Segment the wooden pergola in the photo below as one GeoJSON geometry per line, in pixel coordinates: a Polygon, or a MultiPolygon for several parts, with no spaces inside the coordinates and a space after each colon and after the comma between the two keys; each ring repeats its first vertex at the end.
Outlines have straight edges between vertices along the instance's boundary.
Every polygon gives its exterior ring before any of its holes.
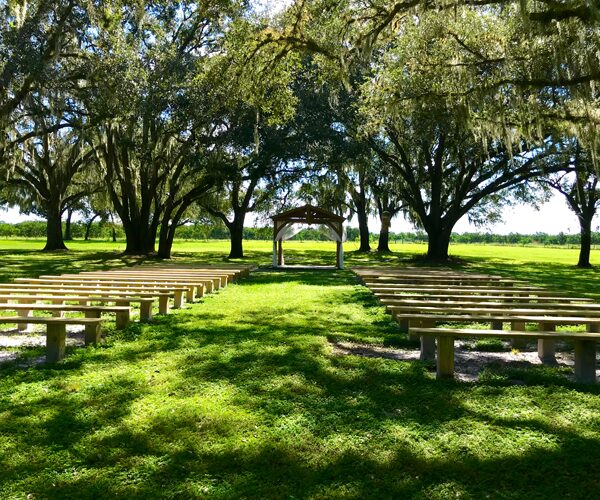
{"type": "Polygon", "coordinates": [[[274,223],[273,250],[273,267],[279,267],[284,265],[283,245],[282,244],[285,234],[285,230],[290,226],[294,224],[323,225],[329,227],[332,231],[333,238],[336,242],[336,267],[340,269],[344,268],[343,255],[343,234],[344,236],[343,224],[345,217],[335,214],[324,209],[305,204],[304,206],[281,213],[271,217],[274,223]]]}

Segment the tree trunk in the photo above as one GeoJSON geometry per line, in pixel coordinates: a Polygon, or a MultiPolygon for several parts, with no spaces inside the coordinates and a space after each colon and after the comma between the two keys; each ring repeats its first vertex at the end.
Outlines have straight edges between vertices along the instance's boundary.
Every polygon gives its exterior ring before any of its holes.
{"type": "Polygon", "coordinates": [[[161,259],[171,259],[172,249],[173,243],[177,225],[180,222],[177,220],[170,223],[167,221],[163,222],[160,227],[159,238],[159,243],[157,257],[161,259]]]}
{"type": "Polygon", "coordinates": [[[385,230],[382,225],[381,231],[380,229],[378,244],[377,251],[383,253],[387,253],[391,252],[390,248],[389,247],[389,229],[385,228],[385,230]]]}
{"type": "Polygon", "coordinates": [[[85,241],[88,241],[92,225],[94,221],[98,216],[98,214],[94,214],[94,216],[90,219],[86,225],[86,228],[84,238],[85,241]]]}
{"type": "Polygon", "coordinates": [[[371,250],[370,243],[370,237],[368,225],[368,215],[366,211],[366,207],[362,204],[356,204],[358,222],[359,226],[360,243],[359,252],[368,252],[371,250]]]}
{"type": "Polygon", "coordinates": [[[126,237],[126,248],[124,253],[130,255],[148,255],[154,252],[155,239],[156,233],[152,233],[152,231],[147,224],[140,223],[139,221],[132,222],[132,221],[122,222],[126,237]]]}
{"type": "Polygon", "coordinates": [[[451,229],[444,228],[440,229],[439,226],[432,230],[426,229],[428,236],[428,241],[427,260],[438,262],[444,262],[448,260],[448,252],[450,241],[451,229]]]}
{"type": "Polygon", "coordinates": [[[112,229],[112,240],[115,244],[117,241],[117,239],[116,230],[113,224],[112,229]]]}
{"type": "Polygon", "coordinates": [[[228,225],[228,227],[230,234],[230,253],[228,258],[244,258],[243,249],[243,233],[245,216],[245,212],[235,212],[233,222],[228,225]]]}
{"type": "Polygon", "coordinates": [[[61,214],[58,205],[50,207],[47,211],[46,240],[46,244],[43,250],[45,251],[68,250],[64,243],[61,220],[61,214]]]}
{"type": "Polygon", "coordinates": [[[67,241],[71,241],[72,239],[71,222],[73,211],[72,209],[68,209],[67,212],[67,216],[65,225],[64,240],[67,241]]]}
{"type": "Polygon", "coordinates": [[[579,216],[580,228],[580,249],[579,258],[577,266],[580,267],[587,268],[592,267],[590,261],[591,242],[592,232],[591,228],[593,213],[591,217],[579,216]]]}

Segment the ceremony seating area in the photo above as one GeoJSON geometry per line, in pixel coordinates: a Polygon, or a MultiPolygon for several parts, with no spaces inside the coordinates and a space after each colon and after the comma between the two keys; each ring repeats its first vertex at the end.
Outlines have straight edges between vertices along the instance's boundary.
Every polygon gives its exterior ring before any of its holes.
{"type": "Polygon", "coordinates": [[[23,332],[33,325],[46,325],[46,361],[55,362],[64,358],[66,341],[67,326],[85,327],[85,345],[93,345],[101,340],[102,325],[107,315],[114,316],[116,329],[124,329],[133,318],[133,308],[138,319],[143,322],[151,321],[154,313],[168,314],[171,308],[178,309],[233,282],[248,276],[252,266],[206,265],[199,266],[155,265],[139,266],[73,274],[63,274],[58,276],[44,275],[37,278],[16,278],[13,283],[0,284],[0,325],[17,325],[17,330],[23,332]],[[64,317],[64,313],[69,313],[69,317],[64,317]]]}
{"type": "Polygon", "coordinates": [[[523,349],[529,340],[537,340],[538,355],[543,364],[556,364],[555,345],[557,340],[573,342],[575,357],[575,379],[580,382],[593,384],[596,380],[596,344],[600,338],[600,306],[588,298],[568,296],[557,291],[531,286],[521,281],[497,276],[418,267],[394,268],[356,267],[352,269],[406,331],[412,339],[420,339],[422,360],[436,360],[438,378],[454,378],[454,339],[497,338],[511,340],[514,348],[523,349]],[[472,323],[489,323],[490,329],[480,329],[452,327],[447,325],[468,325],[472,323]],[[556,331],[557,327],[567,325],[583,327],[585,331],[556,331]],[[503,330],[505,324],[509,325],[509,330],[503,330]]]}

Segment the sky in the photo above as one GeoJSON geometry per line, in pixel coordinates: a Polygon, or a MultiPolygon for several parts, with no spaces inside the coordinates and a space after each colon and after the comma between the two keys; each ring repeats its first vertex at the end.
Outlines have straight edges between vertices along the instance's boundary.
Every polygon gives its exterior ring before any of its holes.
{"type": "MultiPolygon", "coordinates": [[[[573,234],[579,232],[579,226],[576,216],[570,211],[562,197],[555,194],[546,204],[542,205],[539,211],[528,205],[520,204],[504,211],[502,223],[497,224],[482,228],[478,228],[469,224],[466,218],[461,219],[454,228],[456,233],[471,232],[492,232],[498,234],[518,233],[523,234],[533,234],[537,232],[543,232],[551,234],[557,234],[561,232],[573,234]]],[[[20,215],[18,209],[0,210],[0,221],[12,223],[27,220],[40,219],[35,217],[20,215]]],[[[408,232],[414,230],[413,226],[400,216],[392,220],[391,231],[396,232],[408,232]]],[[[380,227],[379,221],[375,218],[371,218],[369,222],[369,228],[371,232],[378,232],[380,227]]],[[[595,217],[592,229],[597,230],[600,223],[600,217],[595,217]]],[[[355,219],[348,224],[354,227],[358,226],[355,219]]],[[[252,225],[251,220],[248,225],[252,225]]]]}

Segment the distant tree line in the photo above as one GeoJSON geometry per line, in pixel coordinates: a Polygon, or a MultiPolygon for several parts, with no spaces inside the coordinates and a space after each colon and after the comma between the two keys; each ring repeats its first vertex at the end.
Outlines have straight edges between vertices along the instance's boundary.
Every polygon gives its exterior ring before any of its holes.
{"type": "MultiPolygon", "coordinates": [[[[567,245],[576,246],[580,244],[581,234],[567,234],[563,232],[552,234],[541,232],[530,234],[511,233],[507,234],[497,234],[486,232],[467,232],[463,233],[451,233],[451,243],[472,244],[530,245],[558,246],[567,245]]],[[[77,239],[111,240],[114,236],[118,239],[125,239],[125,233],[121,225],[102,222],[88,224],[80,221],[71,223],[71,237],[77,239]]],[[[187,240],[227,240],[231,236],[225,224],[218,223],[202,223],[183,225],[178,228],[175,235],[176,239],[187,240]]],[[[18,223],[10,223],[0,222],[0,238],[44,238],[46,234],[46,221],[25,221],[18,223]]],[[[413,232],[389,232],[389,241],[395,243],[427,243],[428,237],[423,230],[413,232]]],[[[243,238],[247,240],[270,240],[272,236],[272,227],[244,227],[243,238]]],[[[308,228],[301,231],[290,239],[298,241],[329,241],[328,235],[319,230],[308,228]]],[[[360,242],[360,228],[349,227],[347,231],[347,241],[360,242]]],[[[594,231],[591,238],[591,245],[600,245],[600,232],[594,231]]],[[[376,242],[380,234],[370,233],[370,242],[376,242]]]]}

